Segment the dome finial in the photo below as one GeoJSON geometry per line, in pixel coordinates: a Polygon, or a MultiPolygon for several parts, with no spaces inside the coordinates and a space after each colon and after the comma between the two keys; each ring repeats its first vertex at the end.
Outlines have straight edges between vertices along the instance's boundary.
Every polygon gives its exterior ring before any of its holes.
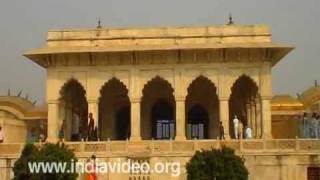
{"type": "Polygon", "coordinates": [[[100,17],[98,20],[98,24],[97,27],[98,29],[102,28],[101,21],[100,17]]]}
{"type": "Polygon", "coordinates": [[[233,17],[231,13],[229,13],[229,20],[227,24],[228,25],[233,25],[234,24],[233,17]]]}

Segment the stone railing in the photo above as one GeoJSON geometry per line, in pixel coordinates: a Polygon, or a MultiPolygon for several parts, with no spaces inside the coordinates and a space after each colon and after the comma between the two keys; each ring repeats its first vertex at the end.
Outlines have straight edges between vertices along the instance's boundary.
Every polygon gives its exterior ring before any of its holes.
{"type": "MultiPolygon", "coordinates": [[[[242,154],[290,153],[299,153],[308,154],[320,153],[320,140],[310,139],[272,139],[268,140],[260,139],[253,139],[251,140],[229,140],[225,141],[215,140],[205,140],[169,141],[137,141],[133,142],[127,141],[110,141],[88,142],[66,142],[67,146],[79,156],[85,156],[89,154],[99,154],[107,156],[151,156],[158,155],[163,156],[180,155],[178,154],[187,155],[192,155],[195,151],[205,149],[218,148],[224,146],[235,149],[237,153],[242,154]]],[[[19,155],[22,149],[24,144],[0,144],[0,157],[15,157],[19,155]]],[[[36,145],[41,146],[41,143],[36,145]]]]}

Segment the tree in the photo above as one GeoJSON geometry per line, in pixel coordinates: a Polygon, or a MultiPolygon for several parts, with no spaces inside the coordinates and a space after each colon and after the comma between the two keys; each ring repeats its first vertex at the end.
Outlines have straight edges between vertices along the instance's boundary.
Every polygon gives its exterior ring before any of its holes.
{"type": "MultiPolygon", "coordinates": [[[[13,169],[14,173],[14,180],[41,180],[43,179],[48,180],[73,180],[77,179],[77,174],[72,167],[77,161],[77,160],[73,152],[67,148],[64,144],[52,144],[48,143],[37,149],[34,145],[30,144],[26,145],[20,157],[16,162],[13,169]],[[28,164],[29,162],[60,163],[66,165],[65,172],[53,172],[49,173],[43,172],[35,173],[31,173],[28,164]]],[[[54,167],[52,171],[55,171],[54,167]]]]}
{"type": "Polygon", "coordinates": [[[233,149],[225,147],[221,149],[217,149],[197,151],[195,154],[187,164],[187,180],[248,180],[248,171],[244,164],[244,160],[235,154],[233,149]]]}
{"type": "Polygon", "coordinates": [[[23,150],[22,151],[20,158],[14,163],[13,171],[14,173],[14,180],[35,179],[39,179],[37,178],[36,178],[35,174],[30,173],[29,169],[28,168],[28,162],[32,162],[36,161],[36,156],[38,155],[39,151],[33,144],[26,144],[23,150]]]}

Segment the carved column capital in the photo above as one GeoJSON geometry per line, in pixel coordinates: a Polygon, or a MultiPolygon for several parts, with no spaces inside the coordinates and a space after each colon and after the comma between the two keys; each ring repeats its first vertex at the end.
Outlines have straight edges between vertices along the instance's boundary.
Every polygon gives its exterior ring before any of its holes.
{"type": "Polygon", "coordinates": [[[184,101],[186,100],[186,97],[184,96],[176,96],[175,99],[176,102],[181,101],[179,102],[184,101]]]}
{"type": "Polygon", "coordinates": [[[218,97],[219,101],[229,101],[229,96],[220,96],[218,97]]]}
{"type": "Polygon", "coordinates": [[[130,102],[133,103],[140,103],[142,99],[143,98],[137,97],[133,98],[130,98],[130,102]]]}

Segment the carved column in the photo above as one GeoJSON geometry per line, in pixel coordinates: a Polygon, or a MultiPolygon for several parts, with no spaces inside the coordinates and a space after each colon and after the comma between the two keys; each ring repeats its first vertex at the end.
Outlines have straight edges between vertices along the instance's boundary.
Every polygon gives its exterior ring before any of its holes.
{"type": "Polygon", "coordinates": [[[247,125],[251,127],[252,127],[252,121],[251,114],[252,116],[251,111],[251,103],[249,99],[246,103],[246,111],[247,125]]]}
{"type": "Polygon", "coordinates": [[[250,100],[251,110],[251,118],[252,126],[251,124],[252,134],[255,139],[256,137],[257,128],[256,123],[257,125],[256,120],[256,109],[255,100],[253,99],[250,100]]]}
{"type": "Polygon", "coordinates": [[[224,127],[224,133],[225,139],[230,139],[229,130],[229,98],[225,97],[219,97],[219,101],[220,105],[219,109],[220,111],[220,120],[222,123],[224,127]]]}
{"type": "Polygon", "coordinates": [[[131,99],[131,132],[130,141],[140,141],[141,139],[141,129],[140,131],[141,125],[141,120],[140,116],[141,112],[141,99],[139,98],[135,98],[137,99],[131,99]]]}
{"type": "Polygon", "coordinates": [[[272,95],[272,85],[271,66],[270,62],[264,62],[260,74],[260,83],[259,90],[260,88],[261,101],[262,129],[262,137],[265,138],[272,138],[271,125],[272,121],[271,120],[271,107],[270,102],[272,95]]]}
{"type": "Polygon", "coordinates": [[[175,140],[186,140],[186,132],[185,134],[186,125],[185,120],[186,122],[185,115],[185,98],[181,97],[176,97],[176,131],[176,135],[175,140]]]}
{"type": "Polygon", "coordinates": [[[53,100],[55,101],[48,101],[48,117],[47,140],[50,142],[56,142],[58,141],[59,123],[60,119],[59,118],[59,101],[57,100],[53,100]]]}
{"type": "Polygon", "coordinates": [[[256,98],[255,100],[256,106],[256,129],[257,127],[256,132],[256,138],[262,138],[262,120],[261,116],[262,118],[261,106],[261,102],[260,98],[256,98]]]}
{"type": "Polygon", "coordinates": [[[271,125],[272,121],[271,120],[271,110],[270,97],[262,97],[261,103],[262,111],[262,119],[263,129],[262,133],[263,138],[268,138],[266,139],[272,138],[271,125]]]}

